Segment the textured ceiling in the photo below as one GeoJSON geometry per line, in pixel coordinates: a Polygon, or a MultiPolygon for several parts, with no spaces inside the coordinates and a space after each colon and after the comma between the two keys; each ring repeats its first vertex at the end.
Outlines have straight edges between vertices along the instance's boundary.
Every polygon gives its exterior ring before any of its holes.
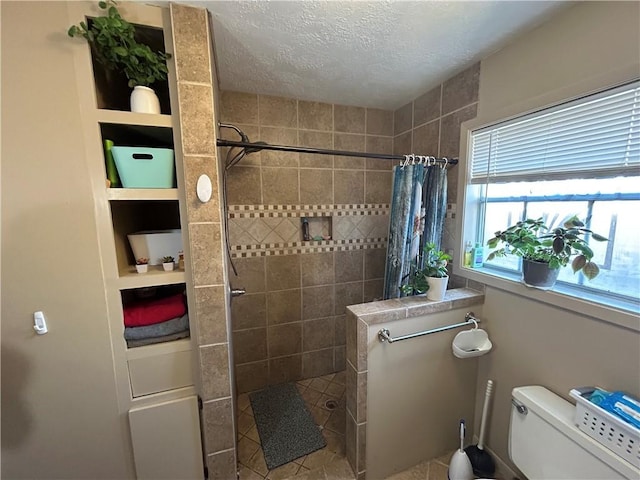
{"type": "Polygon", "coordinates": [[[193,3],[199,6],[206,6],[212,13],[220,85],[222,89],[276,95],[334,103],[391,109],[399,107],[504,45],[519,33],[540,24],[569,3],[560,1],[547,2],[543,1],[417,1],[309,1],[210,1],[193,3]]]}

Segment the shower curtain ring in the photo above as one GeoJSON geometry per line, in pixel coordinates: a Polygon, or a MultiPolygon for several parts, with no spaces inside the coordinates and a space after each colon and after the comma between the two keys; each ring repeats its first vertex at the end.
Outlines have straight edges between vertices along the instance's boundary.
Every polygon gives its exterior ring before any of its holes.
{"type": "Polygon", "coordinates": [[[447,157],[443,157],[444,162],[445,162],[442,168],[445,169],[447,168],[448,164],[448,159],[447,157]]]}
{"type": "Polygon", "coordinates": [[[408,162],[408,155],[403,155],[404,158],[405,159],[400,161],[400,166],[402,170],[403,170],[408,162]]]}
{"type": "Polygon", "coordinates": [[[411,164],[414,165],[415,165],[415,154],[411,154],[410,157],[411,155],[411,164]]]}

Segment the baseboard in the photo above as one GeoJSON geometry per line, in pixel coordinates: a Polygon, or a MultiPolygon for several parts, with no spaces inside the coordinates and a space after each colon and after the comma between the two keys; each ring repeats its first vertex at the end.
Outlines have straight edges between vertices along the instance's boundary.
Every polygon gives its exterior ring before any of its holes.
{"type": "MultiPolygon", "coordinates": [[[[483,448],[485,450],[491,455],[494,460],[496,467],[496,472],[495,477],[498,479],[505,480],[524,479],[521,474],[517,473],[501,458],[491,449],[488,446],[484,445],[483,448]]],[[[474,445],[478,445],[478,438],[474,435],[473,437],[474,445]]]]}
{"type": "Polygon", "coordinates": [[[496,465],[496,477],[500,479],[506,480],[521,479],[522,477],[511,469],[505,461],[504,461],[489,448],[485,445],[483,448],[490,453],[493,458],[496,465]]]}

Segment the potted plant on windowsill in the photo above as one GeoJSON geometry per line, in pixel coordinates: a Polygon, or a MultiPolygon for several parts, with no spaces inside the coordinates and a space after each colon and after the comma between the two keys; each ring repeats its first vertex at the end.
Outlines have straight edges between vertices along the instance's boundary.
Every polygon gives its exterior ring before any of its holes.
{"type": "Polygon", "coordinates": [[[141,257],[136,260],[136,269],[137,273],[147,273],[148,269],[148,263],[149,259],[147,258],[141,257]]]}
{"type": "Polygon", "coordinates": [[[76,25],[72,25],[67,32],[70,37],[81,36],[88,41],[97,59],[106,69],[122,71],[128,80],[129,87],[133,89],[130,100],[132,112],[145,113],[160,113],[160,106],[158,98],[150,86],[157,81],[166,80],[168,71],[166,61],[172,55],[162,52],[155,52],[147,45],[138,42],[135,38],[135,27],[123,18],[112,0],[98,2],[99,9],[105,10],[106,15],[93,18],[89,25],[83,21],[76,25]]]}
{"type": "Polygon", "coordinates": [[[407,283],[401,286],[401,291],[406,295],[422,294],[426,292],[428,300],[443,301],[449,279],[447,268],[448,263],[452,257],[439,249],[438,251],[435,243],[428,243],[424,245],[422,259],[423,267],[412,266],[410,272],[407,283]]]}
{"type": "Polygon", "coordinates": [[[573,256],[572,267],[574,273],[581,271],[587,279],[591,280],[599,274],[599,267],[591,261],[594,255],[585,238],[591,238],[597,241],[607,241],[606,238],[586,228],[584,223],[574,215],[564,221],[562,226],[551,228],[545,225],[542,218],[520,221],[503,231],[496,232],[494,237],[486,243],[491,248],[495,248],[501,244],[505,245],[489,254],[487,261],[511,254],[521,257],[523,261],[523,281],[526,285],[543,289],[552,288],[556,281],[561,267],[565,267],[573,256]]]}

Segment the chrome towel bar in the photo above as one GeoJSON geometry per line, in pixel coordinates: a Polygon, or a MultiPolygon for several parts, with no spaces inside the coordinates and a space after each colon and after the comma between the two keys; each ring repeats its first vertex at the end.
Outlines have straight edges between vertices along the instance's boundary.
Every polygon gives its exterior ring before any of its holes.
{"type": "Polygon", "coordinates": [[[469,325],[475,325],[476,329],[478,324],[481,320],[475,317],[473,312],[467,312],[465,316],[465,321],[460,323],[436,328],[429,330],[401,336],[397,337],[391,337],[390,331],[387,329],[381,329],[378,333],[379,340],[382,342],[388,341],[390,343],[422,336],[445,331],[469,325]]]}

